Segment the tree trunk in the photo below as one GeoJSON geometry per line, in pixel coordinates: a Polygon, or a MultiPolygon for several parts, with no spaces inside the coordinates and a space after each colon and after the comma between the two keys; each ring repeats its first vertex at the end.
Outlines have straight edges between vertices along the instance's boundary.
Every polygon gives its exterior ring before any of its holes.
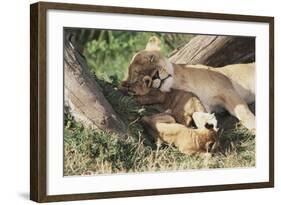
{"type": "Polygon", "coordinates": [[[83,56],[80,52],[74,41],[74,37],[70,34],[66,34],[64,44],[64,76],[65,104],[70,108],[70,112],[76,121],[81,122],[84,126],[93,128],[97,128],[105,130],[112,131],[119,134],[123,136],[126,132],[126,125],[122,122],[104,96],[99,86],[91,75],[87,65],[83,56]]]}
{"type": "Polygon", "coordinates": [[[244,37],[226,36],[212,36],[198,35],[191,40],[185,46],[180,49],[173,52],[170,57],[170,61],[174,63],[181,64],[202,64],[210,66],[217,67],[224,66],[229,64],[244,63],[249,63],[255,61],[255,38],[244,37]]]}

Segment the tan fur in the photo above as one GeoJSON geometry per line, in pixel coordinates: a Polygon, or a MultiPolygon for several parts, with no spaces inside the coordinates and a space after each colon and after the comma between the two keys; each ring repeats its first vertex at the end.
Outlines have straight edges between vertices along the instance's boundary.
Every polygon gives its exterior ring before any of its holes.
{"type": "Polygon", "coordinates": [[[165,110],[170,110],[171,115],[175,118],[177,122],[184,125],[188,127],[191,125],[192,119],[192,114],[195,112],[206,112],[205,108],[204,107],[198,98],[198,97],[193,94],[192,93],[178,90],[173,90],[170,92],[164,93],[158,90],[154,89],[152,89],[147,95],[141,96],[137,96],[137,100],[140,104],[144,105],[155,104],[160,104],[163,108],[165,110]]]}
{"type": "Polygon", "coordinates": [[[194,92],[200,99],[205,106],[208,112],[209,111],[215,110],[217,106],[221,106],[228,110],[231,114],[237,117],[245,127],[254,132],[255,132],[255,116],[251,112],[248,107],[247,103],[252,103],[255,98],[254,90],[252,85],[254,83],[247,81],[247,76],[250,81],[253,79],[254,71],[250,72],[247,70],[249,69],[253,70],[255,66],[252,64],[241,64],[228,66],[222,68],[223,72],[218,72],[219,68],[213,69],[207,69],[193,68],[192,66],[188,65],[183,66],[174,64],[174,77],[173,75],[174,81],[173,88],[188,91],[194,92]],[[238,77],[234,78],[234,73],[239,76],[245,74],[245,75],[240,82],[238,77]],[[230,73],[233,74],[229,77],[226,75],[230,73]],[[233,71],[225,72],[229,70],[233,69],[233,71]],[[241,72],[246,69],[246,73],[241,72]],[[235,79],[239,81],[234,81],[235,79]],[[232,80],[235,82],[233,84],[232,80]]]}
{"type": "Polygon", "coordinates": [[[151,116],[145,116],[142,120],[144,124],[148,127],[152,129],[156,132],[156,141],[160,139],[161,141],[166,143],[170,145],[173,145],[179,149],[182,153],[189,154],[214,151],[218,143],[218,139],[216,131],[213,129],[202,128],[200,129],[192,129],[180,124],[176,123],[174,118],[170,114],[159,114],[151,116]]]}
{"type": "Polygon", "coordinates": [[[146,46],[145,50],[152,50],[150,51],[156,50],[160,50],[161,41],[156,36],[152,36],[149,40],[146,46]]]}
{"type": "Polygon", "coordinates": [[[121,90],[124,91],[128,92],[129,94],[138,95],[144,95],[150,92],[151,88],[152,82],[151,76],[155,75],[157,71],[164,69],[166,64],[166,60],[162,58],[160,53],[157,51],[149,51],[145,50],[140,53],[137,53],[133,58],[129,66],[127,79],[121,82],[121,90]],[[150,82],[146,81],[146,79],[150,79],[150,82]]]}
{"type": "MultiPolygon", "coordinates": [[[[153,82],[152,78],[158,72],[164,69],[172,76],[166,84],[164,83],[160,90],[163,91],[168,91],[171,89],[175,89],[194,93],[201,101],[208,112],[215,111],[218,106],[224,107],[226,109],[233,115],[237,117],[245,127],[254,132],[255,132],[255,117],[248,107],[247,103],[252,103],[255,99],[255,63],[247,64],[240,64],[230,65],[219,68],[214,68],[202,65],[184,65],[172,64],[165,59],[157,49],[140,51],[136,54],[129,65],[128,79],[122,82],[121,87],[130,93],[136,95],[147,95],[152,89],[153,82]]],[[[150,49],[154,46],[150,45],[150,49]]]]}

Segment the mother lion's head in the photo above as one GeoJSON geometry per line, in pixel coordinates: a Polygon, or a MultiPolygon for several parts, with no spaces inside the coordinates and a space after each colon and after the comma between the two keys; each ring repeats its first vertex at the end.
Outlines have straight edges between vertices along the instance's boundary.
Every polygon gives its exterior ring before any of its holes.
{"type": "Polygon", "coordinates": [[[161,55],[160,50],[160,40],[156,37],[151,37],[146,47],[146,49],[139,52],[134,55],[128,67],[128,74],[127,79],[121,82],[120,89],[124,92],[134,95],[145,95],[150,92],[156,82],[155,79],[159,78],[161,81],[161,75],[165,76],[165,68],[168,61],[161,55]]]}

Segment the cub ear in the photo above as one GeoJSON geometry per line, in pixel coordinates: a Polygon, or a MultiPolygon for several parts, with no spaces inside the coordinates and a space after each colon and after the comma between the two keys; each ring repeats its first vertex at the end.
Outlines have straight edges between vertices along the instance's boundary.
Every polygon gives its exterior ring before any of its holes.
{"type": "Polygon", "coordinates": [[[152,78],[149,76],[144,76],[143,81],[146,86],[147,87],[151,87],[152,85],[152,78]]]}
{"type": "Polygon", "coordinates": [[[144,50],[151,51],[160,51],[161,48],[160,47],[161,43],[160,39],[155,36],[151,36],[153,37],[150,37],[148,42],[146,46],[146,49],[144,50]]]}

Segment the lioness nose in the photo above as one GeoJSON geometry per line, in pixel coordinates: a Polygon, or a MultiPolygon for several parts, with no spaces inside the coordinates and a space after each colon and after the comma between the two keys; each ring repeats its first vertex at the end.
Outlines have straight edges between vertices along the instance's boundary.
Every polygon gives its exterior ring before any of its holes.
{"type": "Polygon", "coordinates": [[[127,81],[121,81],[121,87],[127,87],[125,88],[129,87],[129,82],[127,81]]]}

